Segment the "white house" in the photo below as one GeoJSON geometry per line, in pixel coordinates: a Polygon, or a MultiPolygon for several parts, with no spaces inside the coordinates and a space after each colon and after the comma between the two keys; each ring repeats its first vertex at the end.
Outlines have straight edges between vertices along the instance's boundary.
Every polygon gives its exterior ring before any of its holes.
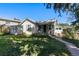
{"type": "Polygon", "coordinates": [[[37,31],[36,27],[37,29],[36,25],[37,24],[32,21],[28,19],[27,19],[25,20],[24,20],[21,24],[23,28],[23,32],[26,34],[31,35],[32,33],[36,33],[37,31]]]}
{"type": "Polygon", "coordinates": [[[57,30],[57,21],[52,19],[47,21],[41,21],[41,22],[34,22],[28,19],[26,19],[22,22],[20,20],[7,20],[7,19],[0,19],[0,26],[4,25],[6,26],[9,27],[9,31],[11,34],[19,34],[20,33],[20,29],[22,30],[23,33],[27,34],[27,35],[35,34],[35,33],[40,33],[40,34],[51,34],[51,35],[57,35],[57,33],[60,33],[60,35],[63,29],[60,30],[60,27],[59,30],[57,30]],[[20,28],[21,27],[21,28],[20,28]]]}
{"type": "Polygon", "coordinates": [[[42,34],[49,34],[54,35],[61,34],[63,30],[64,29],[59,30],[61,29],[57,30],[56,26],[57,28],[57,21],[55,20],[51,20],[38,22],[34,22],[28,19],[27,19],[23,21],[22,24],[23,28],[23,32],[29,35],[32,34],[36,33],[39,34],[37,33],[42,34]]]}

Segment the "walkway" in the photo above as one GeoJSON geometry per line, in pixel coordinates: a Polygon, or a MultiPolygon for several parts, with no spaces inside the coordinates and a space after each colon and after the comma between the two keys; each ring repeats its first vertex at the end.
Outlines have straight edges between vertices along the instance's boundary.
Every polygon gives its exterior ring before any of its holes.
{"type": "Polygon", "coordinates": [[[79,56],[79,48],[78,48],[73,44],[69,42],[63,40],[59,38],[51,36],[52,35],[48,35],[52,38],[54,38],[59,41],[65,44],[72,56],[79,56]]]}

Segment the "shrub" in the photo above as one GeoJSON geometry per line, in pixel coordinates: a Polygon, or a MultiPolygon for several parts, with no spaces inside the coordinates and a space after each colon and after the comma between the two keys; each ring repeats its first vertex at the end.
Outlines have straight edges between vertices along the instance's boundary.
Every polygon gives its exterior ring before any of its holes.
{"type": "Polygon", "coordinates": [[[70,38],[70,39],[74,38],[74,33],[72,29],[71,30],[67,29],[64,29],[63,31],[65,39],[66,38],[70,38]]]}
{"type": "Polygon", "coordinates": [[[3,35],[5,34],[2,32],[0,32],[0,36],[3,35]]]}

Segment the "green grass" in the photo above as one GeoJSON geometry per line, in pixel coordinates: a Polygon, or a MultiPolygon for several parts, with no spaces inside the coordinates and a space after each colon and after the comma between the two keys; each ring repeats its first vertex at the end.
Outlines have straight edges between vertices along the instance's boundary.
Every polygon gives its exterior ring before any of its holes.
{"type": "Polygon", "coordinates": [[[20,55],[35,56],[48,56],[52,55],[59,56],[65,56],[70,55],[70,54],[64,44],[60,42],[45,35],[37,35],[39,36],[35,35],[31,35],[33,36],[28,37],[21,35],[16,36],[14,35],[3,35],[5,36],[0,36],[0,55],[11,55],[16,56],[20,55]]]}
{"type": "Polygon", "coordinates": [[[79,39],[74,39],[64,38],[62,39],[72,43],[78,47],[79,49],[79,39]]]}

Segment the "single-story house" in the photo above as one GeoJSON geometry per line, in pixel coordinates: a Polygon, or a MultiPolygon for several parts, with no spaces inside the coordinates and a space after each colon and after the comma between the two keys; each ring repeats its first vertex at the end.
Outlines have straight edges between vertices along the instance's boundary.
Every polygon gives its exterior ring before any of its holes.
{"type": "Polygon", "coordinates": [[[0,27],[2,26],[2,27],[4,26],[9,28],[9,32],[10,34],[20,34],[21,31],[26,34],[28,35],[35,34],[35,33],[39,33],[39,34],[51,34],[51,35],[57,35],[57,32],[58,34],[61,34],[63,30],[63,29],[57,27],[57,21],[52,19],[47,21],[39,21],[39,22],[35,22],[28,19],[25,19],[22,23],[20,20],[17,19],[14,19],[14,20],[8,20],[8,19],[0,19],[0,27]],[[22,30],[20,31],[20,30],[22,30]]]}
{"type": "MultiPolygon", "coordinates": [[[[25,20],[21,23],[23,27],[23,32],[29,35],[32,34],[38,33],[36,34],[40,33],[38,34],[44,34],[42,35],[47,34],[55,35],[58,30],[56,30],[56,26],[57,22],[56,20],[52,20],[44,21],[34,22],[28,19],[25,20]]],[[[61,33],[60,32],[60,34],[61,34],[61,33]]]]}

